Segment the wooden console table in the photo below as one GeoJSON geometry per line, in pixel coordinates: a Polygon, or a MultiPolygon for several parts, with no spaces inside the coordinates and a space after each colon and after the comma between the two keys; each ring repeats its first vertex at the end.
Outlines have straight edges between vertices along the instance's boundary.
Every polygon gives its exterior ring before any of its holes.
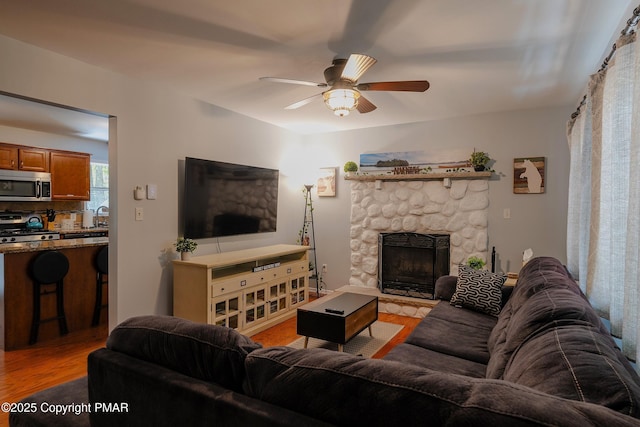
{"type": "Polygon", "coordinates": [[[250,336],[296,315],[296,308],[308,302],[309,274],[308,247],[295,245],[276,245],[265,247],[194,257],[187,261],[174,260],[173,315],[198,322],[224,326],[236,329],[246,335],[250,336]]]}

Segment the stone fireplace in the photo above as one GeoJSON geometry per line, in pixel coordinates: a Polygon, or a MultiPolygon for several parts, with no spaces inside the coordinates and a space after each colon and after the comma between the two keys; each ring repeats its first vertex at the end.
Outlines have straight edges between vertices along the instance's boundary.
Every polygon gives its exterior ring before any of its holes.
{"type": "Polygon", "coordinates": [[[473,173],[461,173],[453,178],[440,177],[426,178],[415,178],[408,176],[406,180],[396,177],[388,180],[365,176],[351,177],[351,208],[350,227],[351,273],[348,285],[369,288],[378,288],[378,241],[380,233],[398,233],[445,234],[449,236],[449,269],[451,274],[457,274],[457,264],[464,263],[471,256],[478,256],[488,261],[488,216],[489,196],[488,175],[479,178],[473,173]]]}

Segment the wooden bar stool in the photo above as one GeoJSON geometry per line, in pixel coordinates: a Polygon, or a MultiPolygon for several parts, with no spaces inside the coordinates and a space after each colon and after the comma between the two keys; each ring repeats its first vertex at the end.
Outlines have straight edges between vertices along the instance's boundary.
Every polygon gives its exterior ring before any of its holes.
{"type": "Polygon", "coordinates": [[[96,257],[96,267],[97,271],[96,286],[96,296],[93,315],[92,326],[96,326],[99,324],[100,320],[101,309],[108,307],[108,304],[102,304],[103,294],[103,285],[108,283],[108,277],[106,281],[104,276],[108,276],[108,246],[105,246],[100,249],[96,257]]]}
{"type": "Polygon", "coordinates": [[[63,280],[69,269],[69,262],[66,256],[60,252],[56,251],[46,251],[37,256],[32,263],[30,267],[30,271],[33,281],[33,313],[29,344],[33,344],[37,341],[40,324],[49,321],[58,320],[60,335],[68,334],[65,311],[64,310],[64,296],[63,280]],[[41,298],[55,293],[56,301],[56,316],[43,319],[41,317],[41,298]],[[43,287],[49,285],[54,285],[55,289],[51,290],[43,287]]]}

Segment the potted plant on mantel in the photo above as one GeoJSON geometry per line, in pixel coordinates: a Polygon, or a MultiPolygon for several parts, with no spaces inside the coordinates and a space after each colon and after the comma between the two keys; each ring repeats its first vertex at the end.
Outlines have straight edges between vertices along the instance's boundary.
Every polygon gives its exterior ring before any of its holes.
{"type": "Polygon", "coordinates": [[[470,157],[469,161],[473,167],[476,172],[479,172],[487,170],[486,164],[491,160],[487,153],[480,151],[474,151],[470,157]]]}
{"type": "Polygon", "coordinates": [[[197,242],[191,239],[187,238],[179,238],[174,245],[176,247],[176,251],[180,253],[181,257],[181,260],[185,261],[190,259],[192,253],[196,250],[197,246],[197,242]]]}
{"type": "Polygon", "coordinates": [[[355,162],[351,161],[347,161],[345,164],[343,169],[345,173],[349,176],[353,173],[357,172],[358,170],[358,166],[355,162]]]}

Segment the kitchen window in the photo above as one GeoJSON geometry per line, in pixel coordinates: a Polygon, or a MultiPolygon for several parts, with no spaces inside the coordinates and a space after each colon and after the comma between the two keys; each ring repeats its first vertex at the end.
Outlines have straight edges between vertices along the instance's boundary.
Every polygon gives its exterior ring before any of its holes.
{"type": "Polygon", "coordinates": [[[109,207],[109,168],[108,164],[100,163],[90,163],[90,201],[86,202],[86,208],[94,211],[101,206],[109,207]]]}

